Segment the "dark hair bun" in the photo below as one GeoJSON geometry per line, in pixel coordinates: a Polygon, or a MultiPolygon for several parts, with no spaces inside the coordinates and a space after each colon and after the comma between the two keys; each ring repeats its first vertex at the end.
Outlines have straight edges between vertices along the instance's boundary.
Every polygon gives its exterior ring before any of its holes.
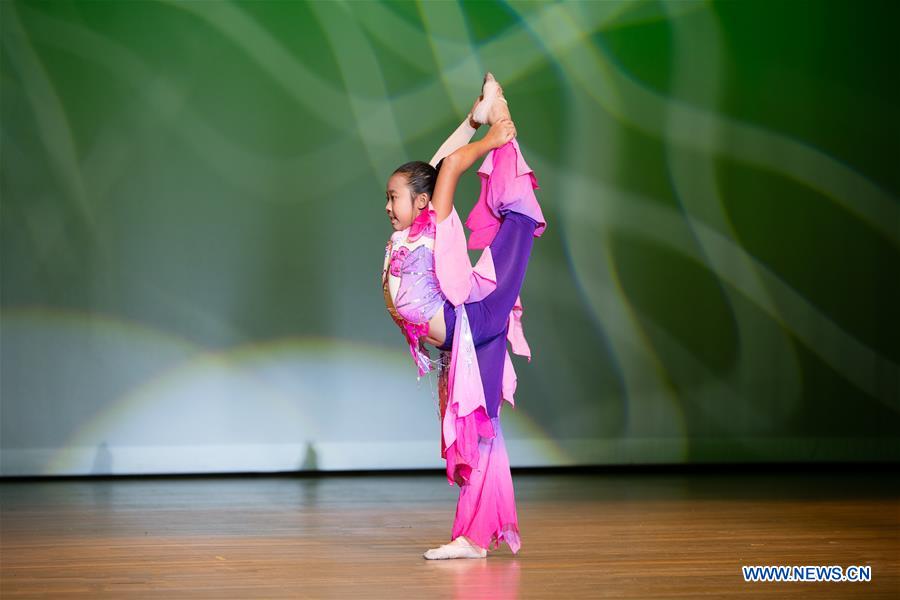
{"type": "Polygon", "coordinates": [[[430,198],[433,194],[438,172],[441,166],[443,159],[438,164],[437,168],[433,167],[428,163],[421,161],[413,161],[405,163],[396,169],[393,174],[402,173],[406,175],[408,180],[408,186],[413,197],[426,192],[430,198]]]}

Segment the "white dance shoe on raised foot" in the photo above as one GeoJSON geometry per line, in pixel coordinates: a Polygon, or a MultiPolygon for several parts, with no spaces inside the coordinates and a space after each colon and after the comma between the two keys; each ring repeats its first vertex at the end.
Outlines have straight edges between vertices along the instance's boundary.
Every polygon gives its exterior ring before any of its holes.
{"type": "Polygon", "coordinates": [[[470,116],[473,121],[482,124],[492,124],[502,118],[509,118],[508,104],[503,94],[502,88],[491,73],[487,72],[484,78],[482,90],[481,99],[474,108],[470,116]]]}

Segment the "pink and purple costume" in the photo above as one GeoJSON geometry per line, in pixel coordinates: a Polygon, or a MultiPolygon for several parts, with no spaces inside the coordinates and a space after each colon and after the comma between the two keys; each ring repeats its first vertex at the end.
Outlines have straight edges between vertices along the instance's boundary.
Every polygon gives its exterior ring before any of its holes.
{"type": "Polygon", "coordinates": [[[483,548],[497,547],[504,539],[515,554],[521,545],[511,475],[499,418],[500,406],[504,398],[513,406],[517,379],[505,342],[510,342],[513,353],[532,358],[521,324],[524,309],[519,295],[534,239],[542,234],[547,226],[533,190],[540,188],[515,139],[488,153],[478,172],[482,181],[480,197],[465,222],[472,232],[468,242],[455,207],[440,224],[430,204],[408,229],[394,233],[386,248],[383,289],[390,313],[406,337],[420,377],[432,367],[423,339],[436,310],[443,310],[447,328],[438,383],[442,430],[441,457],[446,459],[448,482],[460,484],[460,495],[450,540],[464,535],[483,548]],[[484,249],[474,268],[466,249],[484,249]]]}

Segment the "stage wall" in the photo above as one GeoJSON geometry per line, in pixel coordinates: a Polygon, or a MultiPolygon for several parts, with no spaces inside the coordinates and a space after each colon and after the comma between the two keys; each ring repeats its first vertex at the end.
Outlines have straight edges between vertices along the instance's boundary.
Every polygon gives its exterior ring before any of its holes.
{"type": "MultiPolygon", "coordinates": [[[[549,225],[534,249],[522,295],[531,362],[513,357],[519,379],[514,408],[505,403],[502,414],[512,466],[773,461],[878,461],[900,459],[900,169],[900,124],[895,51],[897,9],[889,2],[415,2],[5,2],[0,3],[2,178],[0,329],[3,475],[380,469],[442,466],[434,379],[418,380],[408,349],[384,307],[379,278],[390,227],[384,211],[386,179],[405,160],[427,160],[470,108],[486,69],[502,81],[549,225]]],[[[479,188],[474,167],[458,188],[457,207],[465,219],[479,188]]]]}

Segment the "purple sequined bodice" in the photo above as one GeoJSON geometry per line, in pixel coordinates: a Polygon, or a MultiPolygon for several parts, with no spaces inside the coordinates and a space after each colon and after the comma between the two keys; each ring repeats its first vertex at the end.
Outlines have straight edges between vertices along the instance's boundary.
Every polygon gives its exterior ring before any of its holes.
{"type": "Polygon", "coordinates": [[[386,246],[382,285],[388,310],[408,341],[410,351],[417,366],[420,377],[431,369],[431,361],[421,339],[429,334],[431,318],[443,307],[446,297],[440,288],[435,269],[434,247],[436,228],[436,212],[432,209],[421,212],[409,228],[394,233],[386,246]]]}
{"type": "Polygon", "coordinates": [[[399,315],[411,323],[426,323],[442,307],[445,299],[440,289],[435,273],[433,250],[424,244],[410,251],[407,247],[402,246],[393,251],[390,266],[390,274],[400,278],[399,288],[394,299],[394,305],[399,315]]]}

